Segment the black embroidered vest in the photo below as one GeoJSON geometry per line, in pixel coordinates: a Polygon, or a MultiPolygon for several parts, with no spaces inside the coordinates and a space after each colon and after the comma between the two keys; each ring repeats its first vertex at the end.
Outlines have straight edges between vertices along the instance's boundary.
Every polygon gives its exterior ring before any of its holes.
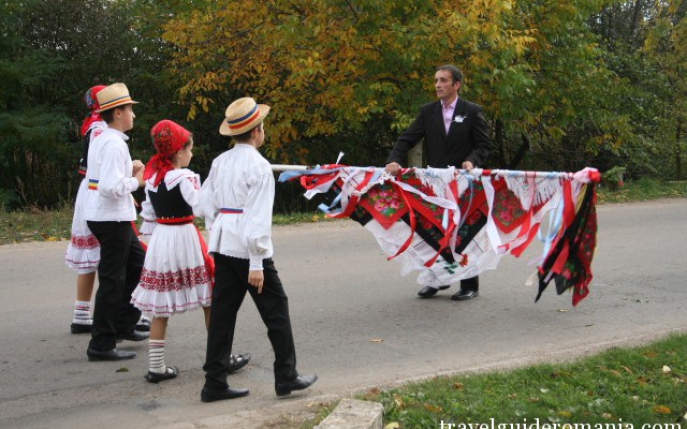
{"type": "Polygon", "coordinates": [[[181,193],[180,185],[175,186],[172,190],[168,190],[164,180],[158,186],[157,192],[148,189],[148,196],[158,219],[177,218],[181,218],[193,216],[193,209],[184,199],[181,193]]]}

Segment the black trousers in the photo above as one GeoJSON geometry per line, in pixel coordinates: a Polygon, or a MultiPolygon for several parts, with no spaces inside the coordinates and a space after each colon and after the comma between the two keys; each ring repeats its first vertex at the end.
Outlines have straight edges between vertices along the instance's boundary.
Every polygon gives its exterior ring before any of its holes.
{"type": "Polygon", "coordinates": [[[208,334],[206,361],[203,368],[206,373],[206,387],[213,389],[225,389],[228,385],[226,381],[238,313],[248,290],[267,329],[267,334],[275,354],[274,373],[276,381],[289,381],[298,376],[296,369],[296,356],[288,307],[288,300],[272,259],[263,259],[264,286],[261,294],[258,294],[257,289],[248,283],[249,261],[219,254],[213,253],[216,265],[215,280],[212,296],[211,313],[208,334]]]}
{"type": "Polygon", "coordinates": [[[461,280],[460,285],[461,290],[463,290],[478,291],[479,287],[479,275],[474,277],[461,280]]]}
{"type": "Polygon", "coordinates": [[[100,243],[101,248],[100,263],[98,268],[99,286],[96,294],[93,318],[92,336],[89,347],[98,351],[107,351],[116,348],[116,339],[118,335],[125,335],[133,332],[142,312],[130,304],[131,295],[139,282],[145,257],[145,252],[133,229],[131,222],[119,222],[113,221],[103,222],[87,221],[88,227],[100,243]]]}

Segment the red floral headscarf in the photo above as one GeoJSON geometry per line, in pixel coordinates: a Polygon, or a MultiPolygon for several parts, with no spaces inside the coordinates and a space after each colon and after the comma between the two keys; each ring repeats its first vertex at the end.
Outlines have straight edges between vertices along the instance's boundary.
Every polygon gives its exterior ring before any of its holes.
{"type": "Polygon", "coordinates": [[[91,112],[86,118],[83,123],[81,129],[81,133],[84,137],[88,132],[90,127],[93,122],[102,120],[100,113],[95,112],[100,109],[100,107],[96,97],[97,93],[107,87],[103,85],[99,85],[93,87],[86,91],[84,96],[84,100],[87,106],[91,112]]]}
{"type": "Polygon", "coordinates": [[[183,148],[189,140],[191,133],[181,126],[170,120],[162,120],[155,125],[151,130],[151,135],[154,145],[158,152],[149,161],[146,166],[144,173],[144,180],[149,180],[156,172],[157,174],[154,183],[156,187],[162,182],[167,172],[174,168],[171,161],[174,154],[183,148]]]}

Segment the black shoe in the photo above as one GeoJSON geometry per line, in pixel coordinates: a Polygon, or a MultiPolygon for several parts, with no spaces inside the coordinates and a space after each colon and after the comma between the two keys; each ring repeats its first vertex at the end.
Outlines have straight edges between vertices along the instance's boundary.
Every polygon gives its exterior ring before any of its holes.
{"type": "Polygon", "coordinates": [[[201,392],[201,402],[212,402],[222,400],[233,399],[243,397],[249,394],[249,389],[239,389],[233,388],[228,385],[226,389],[220,390],[210,389],[204,386],[201,392]]]}
{"type": "Polygon", "coordinates": [[[318,378],[317,375],[306,375],[304,376],[297,376],[294,380],[286,382],[275,382],[275,388],[277,396],[284,396],[289,395],[292,391],[297,390],[301,390],[305,389],[309,387],[316,382],[318,378]]]}
{"type": "Polygon", "coordinates": [[[148,371],[144,378],[149,382],[157,384],[157,383],[177,377],[178,373],[178,368],[174,366],[167,366],[164,373],[159,373],[148,371]]]}
{"type": "Polygon", "coordinates": [[[135,330],[137,331],[144,332],[149,332],[150,330],[151,325],[151,321],[147,318],[143,316],[141,316],[141,317],[135,326],[135,330]]]}
{"type": "Polygon", "coordinates": [[[71,332],[72,334],[76,334],[91,333],[92,331],[92,325],[71,323],[71,332]]]}
{"type": "Polygon", "coordinates": [[[479,292],[477,290],[473,290],[461,289],[456,294],[452,295],[451,299],[454,300],[469,300],[475,298],[479,296],[479,292]]]}
{"type": "Polygon", "coordinates": [[[230,355],[230,363],[228,371],[229,374],[235,372],[239,370],[248,364],[251,358],[251,353],[246,353],[244,354],[234,355],[230,355]]]}
{"type": "Polygon", "coordinates": [[[428,298],[433,296],[437,294],[439,290],[444,290],[449,288],[451,286],[447,285],[443,285],[436,288],[428,286],[423,287],[418,293],[419,296],[423,298],[428,298]]]}
{"type": "Polygon", "coordinates": [[[140,332],[135,330],[131,333],[127,334],[117,335],[116,339],[118,340],[137,341],[135,342],[142,341],[143,341],[149,338],[149,333],[147,332],[140,332]]]}
{"type": "Polygon", "coordinates": [[[87,348],[88,361],[117,361],[121,360],[132,359],[136,357],[136,352],[118,350],[116,348],[105,352],[87,348]]]}

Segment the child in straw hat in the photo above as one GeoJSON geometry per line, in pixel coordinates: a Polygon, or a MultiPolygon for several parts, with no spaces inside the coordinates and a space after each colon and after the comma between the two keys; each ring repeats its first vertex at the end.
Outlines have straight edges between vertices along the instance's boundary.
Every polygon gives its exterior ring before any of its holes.
{"type": "MultiPolygon", "coordinates": [[[[212,283],[214,276],[214,261],[208,256],[206,244],[199,230],[193,223],[193,208],[198,205],[200,190],[200,177],[188,168],[193,155],[193,135],[183,127],[170,120],[162,120],[151,129],[151,136],[157,152],[148,162],[144,173],[146,200],[142,205],[142,216],[145,221],[140,231],[144,234],[151,234],[140,282],[132,295],[131,302],[142,311],[153,315],[149,343],[149,369],[145,377],[151,384],[177,377],[178,369],[173,366],[166,366],[164,360],[165,337],[168,319],[171,315],[202,307],[205,313],[206,329],[209,322],[212,283]]],[[[250,359],[250,354],[232,356],[232,372],[246,365],[250,359]]]]}
{"type": "MultiPolygon", "coordinates": [[[[101,134],[107,125],[102,119],[101,114],[97,111],[101,109],[96,97],[99,92],[107,86],[99,85],[91,88],[85,93],[84,100],[90,112],[83,122],[80,130],[83,138],[82,158],[80,160],[79,173],[85,177],[81,182],[77,194],[71,231],[71,238],[65,256],[66,265],[77,273],[77,291],[73,314],[73,320],[70,328],[72,334],[80,334],[91,333],[92,326],[91,305],[91,300],[95,277],[100,259],[100,245],[88,227],[87,223],[83,216],[85,196],[88,192],[88,182],[86,178],[88,151],[91,141],[101,134]]],[[[136,330],[143,331],[149,331],[151,321],[142,315],[136,326],[136,330]]]]}
{"type": "Polygon", "coordinates": [[[132,161],[127,144],[128,136],[124,133],[132,129],[135,116],[133,106],[136,102],[131,100],[127,86],[118,82],[99,91],[96,97],[100,106],[97,111],[109,126],[91,142],[88,155],[88,191],[85,196],[84,214],[88,227],[101,245],[101,259],[98,267],[99,287],[96,295],[90,343],[87,352],[90,361],[112,361],[135,358],[136,352],[116,349],[116,340],[141,341],[147,339],[148,334],[134,330],[142,312],[130,304],[131,293],[138,283],[145,256],[145,252],[134,230],[132,222],[136,220],[136,212],[131,194],[143,185],[143,164],[139,161],[132,161]]]}
{"type": "Polygon", "coordinates": [[[257,151],[265,141],[263,122],[271,107],[265,105],[258,105],[253,98],[242,98],[233,102],[226,110],[226,117],[220,128],[220,134],[233,137],[236,145],[215,159],[201,192],[201,210],[206,217],[206,223],[210,228],[209,250],[213,253],[216,265],[216,282],[213,292],[205,369],[205,384],[201,393],[201,401],[206,402],[236,398],[248,395],[248,389],[231,388],[227,383],[227,357],[231,352],[237,316],[247,291],[253,300],[268,330],[268,336],[275,354],[274,370],[276,395],[282,396],[307,388],[317,380],[317,375],[299,376],[296,367],[296,356],[286,295],[272,259],[273,252],[271,229],[275,182],[269,162],[257,151]]]}

